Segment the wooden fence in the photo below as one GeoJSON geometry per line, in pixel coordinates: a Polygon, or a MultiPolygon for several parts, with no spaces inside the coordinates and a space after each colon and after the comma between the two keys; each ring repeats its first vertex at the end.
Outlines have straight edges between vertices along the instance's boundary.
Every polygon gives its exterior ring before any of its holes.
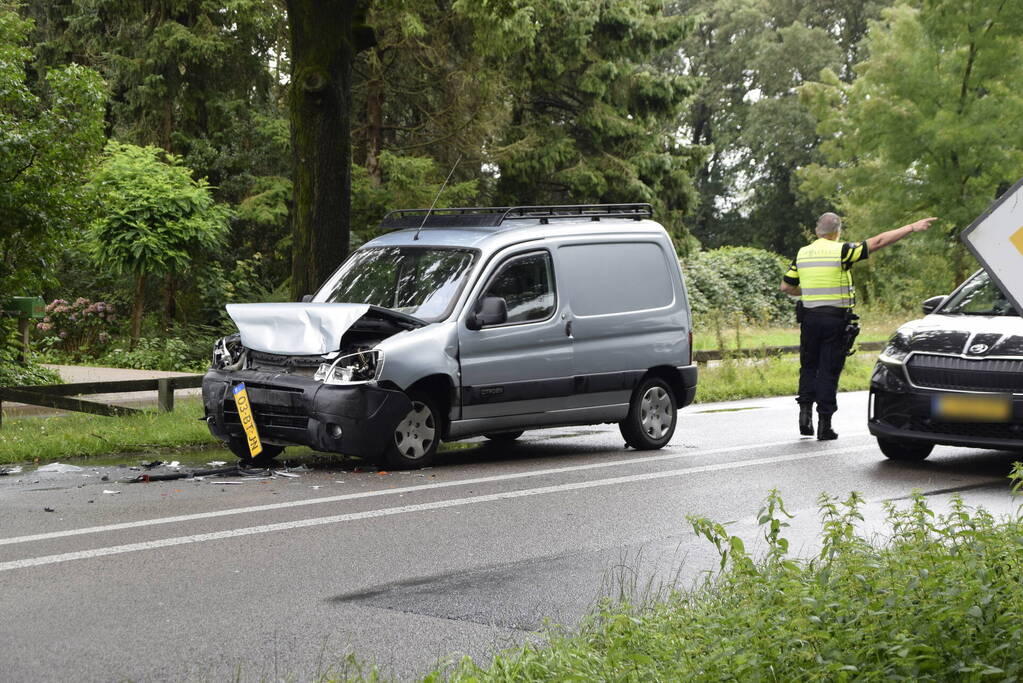
{"type": "Polygon", "coordinates": [[[174,407],[174,391],[181,389],[201,387],[203,374],[154,379],[104,381],[51,385],[0,387],[0,420],[2,420],[2,407],[4,400],[70,411],[90,413],[107,416],[114,416],[141,413],[140,409],[75,398],[73,396],[151,391],[158,391],[158,410],[166,412],[172,411],[174,407]]]}

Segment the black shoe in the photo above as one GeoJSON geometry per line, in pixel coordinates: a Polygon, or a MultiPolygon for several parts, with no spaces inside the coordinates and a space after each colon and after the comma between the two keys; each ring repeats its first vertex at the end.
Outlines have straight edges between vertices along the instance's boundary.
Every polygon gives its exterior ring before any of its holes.
{"type": "Polygon", "coordinates": [[[838,434],[832,429],[831,422],[831,415],[819,415],[818,421],[817,438],[819,440],[834,440],[838,438],[838,434]]]}
{"type": "Polygon", "coordinates": [[[812,418],[812,403],[800,403],[799,424],[799,430],[801,435],[806,436],[814,436],[814,430],[812,418]]]}

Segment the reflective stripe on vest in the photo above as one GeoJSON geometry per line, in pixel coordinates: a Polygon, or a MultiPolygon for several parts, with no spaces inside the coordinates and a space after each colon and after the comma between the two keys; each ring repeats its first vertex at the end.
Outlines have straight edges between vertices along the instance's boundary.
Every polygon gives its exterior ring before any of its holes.
{"type": "Polygon", "coordinates": [[[796,265],[800,280],[801,297],[804,307],[811,308],[825,306],[852,308],[854,302],[851,273],[842,267],[841,257],[844,243],[825,239],[819,239],[809,245],[800,249],[796,258],[796,265]]]}

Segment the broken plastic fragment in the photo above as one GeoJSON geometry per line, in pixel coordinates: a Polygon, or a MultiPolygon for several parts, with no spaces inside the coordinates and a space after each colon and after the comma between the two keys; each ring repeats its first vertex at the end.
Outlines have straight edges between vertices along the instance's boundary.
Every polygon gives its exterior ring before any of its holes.
{"type": "Polygon", "coordinates": [[[216,460],[215,461],[211,461],[207,463],[206,462],[207,466],[212,467],[220,467],[226,465],[226,461],[222,461],[216,460]]]}
{"type": "Polygon", "coordinates": [[[290,472],[277,470],[279,471],[274,471],[275,475],[287,478],[300,478],[301,475],[295,474],[290,472]]]}
{"type": "Polygon", "coordinates": [[[65,473],[82,471],[82,468],[77,466],[60,463],[54,463],[41,467],[36,470],[38,472],[42,472],[65,473]]]}
{"type": "Polygon", "coordinates": [[[104,490],[103,493],[106,494],[120,494],[121,492],[122,491],[114,490],[104,490]]]}

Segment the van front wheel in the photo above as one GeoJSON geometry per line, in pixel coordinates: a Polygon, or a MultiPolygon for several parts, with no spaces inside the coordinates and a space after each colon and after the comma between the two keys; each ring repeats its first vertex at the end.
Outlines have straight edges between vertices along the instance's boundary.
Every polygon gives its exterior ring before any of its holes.
{"type": "Polygon", "coordinates": [[[677,424],[677,403],[670,386],[663,380],[657,377],[647,377],[633,392],[627,417],[618,425],[627,445],[639,450],[653,450],[660,449],[668,443],[673,435],[677,424]]]}
{"type": "Polygon", "coordinates": [[[432,463],[438,447],[442,430],[440,413],[433,398],[424,393],[413,392],[409,395],[412,405],[410,410],[396,427],[390,441],[383,454],[383,465],[393,469],[404,469],[424,467],[432,463]]]}

